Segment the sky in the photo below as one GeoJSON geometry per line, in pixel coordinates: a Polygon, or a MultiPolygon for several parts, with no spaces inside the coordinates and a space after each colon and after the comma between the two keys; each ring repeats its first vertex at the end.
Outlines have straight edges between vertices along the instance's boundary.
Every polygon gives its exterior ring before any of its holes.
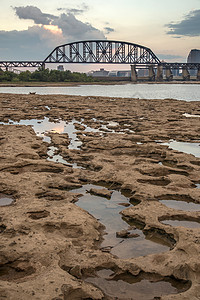
{"type": "MultiPolygon", "coordinates": [[[[5,60],[44,60],[52,50],[57,46],[63,44],[82,40],[103,39],[115,40],[136,43],[151,48],[154,53],[162,60],[163,59],[169,62],[185,62],[190,50],[193,49],[200,49],[200,0],[134,0],[125,0],[121,1],[111,0],[42,0],[1,0],[0,21],[0,61],[5,60]]],[[[71,66],[72,70],[81,70],[80,66],[71,66]]],[[[99,65],[93,65],[91,69],[99,69],[99,65]]],[[[88,66],[82,67],[82,69],[88,69],[88,66]]],[[[112,66],[111,69],[115,69],[120,68],[112,66]]]]}

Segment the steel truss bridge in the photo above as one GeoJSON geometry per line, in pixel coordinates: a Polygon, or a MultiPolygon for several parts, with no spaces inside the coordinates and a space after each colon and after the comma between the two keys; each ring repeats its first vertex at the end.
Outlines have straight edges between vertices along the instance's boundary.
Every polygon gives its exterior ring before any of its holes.
{"type": "Polygon", "coordinates": [[[200,69],[200,63],[171,63],[161,62],[159,58],[155,55],[151,49],[144,46],[132,43],[118,41],[104,40],[90,40],[88,41],[80,41],[66,44],[58,46],[42,61],[0,61],[0,68],[4,68],[25,67],[23,68],[30,67],[44,67],[44,69],[46,64],[63,64],[68,63],[72,64],[76,63],[83,64],[125,64],[134,65],[139,68],[144,68],[148,66],[156,66],[160,65],[164,68],[180,69],[178,68],[200,69]]]}

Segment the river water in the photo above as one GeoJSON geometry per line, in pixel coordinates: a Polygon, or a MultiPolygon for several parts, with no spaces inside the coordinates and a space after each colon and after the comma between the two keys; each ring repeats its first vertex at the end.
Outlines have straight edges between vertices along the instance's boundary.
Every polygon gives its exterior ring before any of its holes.
{"type": "Polygon", "coordinates": [[[118,97],[132,98],[147,99],[174,99],[188,101],[200,101],[200,84],[152,84],[140,83],[136,84],[128,83],[129,84],[107,85],[85,85],[66,87],[4,87],[0,87],[0,93],[8,93],[25,94],[29,94],[29,92],[35,92],[38,94],[59,94],[70,95],[93,96],[118,97]]]}

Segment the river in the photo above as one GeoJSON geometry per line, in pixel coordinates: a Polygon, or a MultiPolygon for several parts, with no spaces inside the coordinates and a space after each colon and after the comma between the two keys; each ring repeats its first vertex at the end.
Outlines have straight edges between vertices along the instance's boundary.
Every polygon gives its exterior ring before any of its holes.
{"type": "Polygon", "coordinates": [[[38,94],[60,94],[69,95],[92,96],[119,97],[131,98],[148,99],[174,99],[188,101],[200,101],[200,84],[152,84],[140,83],[136,84],[128,83],[129,84],[109,85],[87,85],[59,87],[18,87],[0,87],[0,93],[28,94],[30,92],[34,92],[38,94]]]}

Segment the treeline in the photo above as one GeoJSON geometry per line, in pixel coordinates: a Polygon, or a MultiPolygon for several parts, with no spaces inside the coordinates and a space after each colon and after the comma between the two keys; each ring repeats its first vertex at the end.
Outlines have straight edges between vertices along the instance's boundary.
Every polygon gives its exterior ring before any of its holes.
{"type": "Polygon", "coordinates": [[[39,69],[33,72],[28,71],[22,72],[19,74],[9,71],[4,71],[0,69],[0,82],[89,82],[94,81],[94,77],[88,76],[84,73],[72,72],[68,70],[64,71],[52,70],[39,68],[39,69]]]}

